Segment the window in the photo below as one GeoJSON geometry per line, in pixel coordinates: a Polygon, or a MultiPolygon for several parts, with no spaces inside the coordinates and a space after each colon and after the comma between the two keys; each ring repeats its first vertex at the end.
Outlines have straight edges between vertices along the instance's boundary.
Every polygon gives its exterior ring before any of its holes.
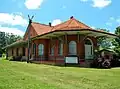
{"type": "Polygon", "coordinates": [[[50,55],[52,55],[52,57],[55,53],[56,40],[51,40],[50,45],[50,55]]]}
{"type": "Polygon", "coordinates": [[[76,42],[74,41],[70,41],[69,46],[69,54],[72,55],[76,55],[76,42]]]}
{"type": "Polygon", "coordinates": [[[36,44],[34,42],[33,47],[33,53],[35,56],[36,52],[36,44]]]}
{"type": "Polygon", "coordinates": [[[51,55],[54,55],[54,47],[56,46],[52,45],[51,48],[51,55]]]}
{"type": "Polygon", "coordinates": [[[44,54],[44,45],[43,44],[39,44],[38,49],[38,55],[40,56],[44,54]]]}
{"type": "Polygon", "coordinates": [[[25,56],[25,48],[23,46],[22,50],[23,52],[23,56],[25,56]]]}
{"type": "Polygon", "coordinates": [[[63,44],[60,40],[58,46],[58,53],[59,55],[63,55],[63,44]]]}

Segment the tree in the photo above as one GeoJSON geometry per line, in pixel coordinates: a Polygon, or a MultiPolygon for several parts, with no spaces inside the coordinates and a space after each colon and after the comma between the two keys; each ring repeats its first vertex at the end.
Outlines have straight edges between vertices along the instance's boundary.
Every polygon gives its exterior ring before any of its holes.
{"type": "Polygon", "coordinates": [[[120,26],[116,28],[115,33],[116,34],[120,36],[120,26]]]}
{"type": "Polygon", "coordinates": [[[1,54],[6,51],[1,48],[5,48],[4,47],[11,44],[17,41],[18,40],[22,39],[20,36],[16,35],[15,35],[11,33],[0,32],[0,54],[1,54]]]}
{"type": "MultiPolygon", "coordinates": [[[[98,38],[97,41],[99,45],[99,49],[97,50],[104,49],[110,49],[110,48],[112,45],[112,40],[107,38],[108,37],[102,36],[98,38]]],[[[106,32],[109,32],[109,30],[105,29],[96,29],[99,30],[106,32]]]]}
{"type": "Polygon", "coordinates": [[[11,33],[6,33],[6,45],[9,45],[17,41],[18,40],[22,39],[23,38],[17,35],[15,35],[11,33]]]}
{"type": "MultiPolygon", "coordinates": [[[[114,50],[119,56],[120,54],[120,37],[116,38],[115,38],[112,43],[114,46],[114,50]]],[[[116,28],[115,33],[116,35],[120,36],[120,26],[116,28]]]]}
{"type": "Polygon", "coordinates": [[[4,53],[3,52],[3,49],[2,48],[6,45],[5,38],[5,32],[0,32],[0,54],[4,53]]]}

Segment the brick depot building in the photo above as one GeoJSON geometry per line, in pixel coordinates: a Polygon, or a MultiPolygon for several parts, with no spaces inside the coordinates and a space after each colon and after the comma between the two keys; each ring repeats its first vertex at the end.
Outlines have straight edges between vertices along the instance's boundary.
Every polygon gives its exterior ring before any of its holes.
{"type": "Polygon", "coordinates": [[[34,22],[30,23],[32,24],[28,26],[28,29],[25,34],[23,40],[16,42],[8,46],[7,47],[8,56],[14,56],[14,58],[21,58],[21,60],[25,59],[26,61],[28,57],[28,42],[27,44],[28,38],[28,31],[30,34],[30,39],[31,37],[30,46],[30,53],[31,61],[41,63],[56,64],[75,63],[80,65],[81,66],[85,66],[89,67],[94,58],[94,50],[98,48],[97,43],[97,39],[102,36],[106,36],[110,38],[117,37],[115,36],[117,35],[106,32],[92,29],[92,28],[77,20],[73,17],[72,16],[69,20],[55,26],[51,26],[51,22],[47,25],[34,22]]]}

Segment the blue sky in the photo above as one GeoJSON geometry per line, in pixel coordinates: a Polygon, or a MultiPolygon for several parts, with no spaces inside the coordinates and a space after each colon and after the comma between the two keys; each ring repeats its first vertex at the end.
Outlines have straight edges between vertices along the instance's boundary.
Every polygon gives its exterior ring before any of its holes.
{"type": "Polygon", "coordinates": [[[100,28],[107,29],[111,32],[114,33],[115,28],[118,26],[120,26],[120,19],[119,6],[120,0],[2,0],[1,3],[2,3],[0,6],[0,31],[8,32],[13,33],[19,35],[23,35],[26,29],[28,23],[28,19],[27,15],[34,15],[34,17],[33,21],[41,23],[47,24],[52,21],[52,25],[55,25],[67,20],[72,16],[82,22],[94,28],[100,28]]]}

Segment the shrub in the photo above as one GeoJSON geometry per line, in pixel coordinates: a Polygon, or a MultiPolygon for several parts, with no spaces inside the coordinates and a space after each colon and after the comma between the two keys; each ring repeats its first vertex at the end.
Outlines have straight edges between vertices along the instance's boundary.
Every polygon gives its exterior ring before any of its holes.
{"type": "Polygon", "coordinates": [[[6,54],[2,54],[1,57],[2,60],[6,60],[6,54]]]}
{"type": "Polygon", "coordinates": [[[2,58],[6,58],[6,54],[3,53],[2,56],[2,58]]]}

